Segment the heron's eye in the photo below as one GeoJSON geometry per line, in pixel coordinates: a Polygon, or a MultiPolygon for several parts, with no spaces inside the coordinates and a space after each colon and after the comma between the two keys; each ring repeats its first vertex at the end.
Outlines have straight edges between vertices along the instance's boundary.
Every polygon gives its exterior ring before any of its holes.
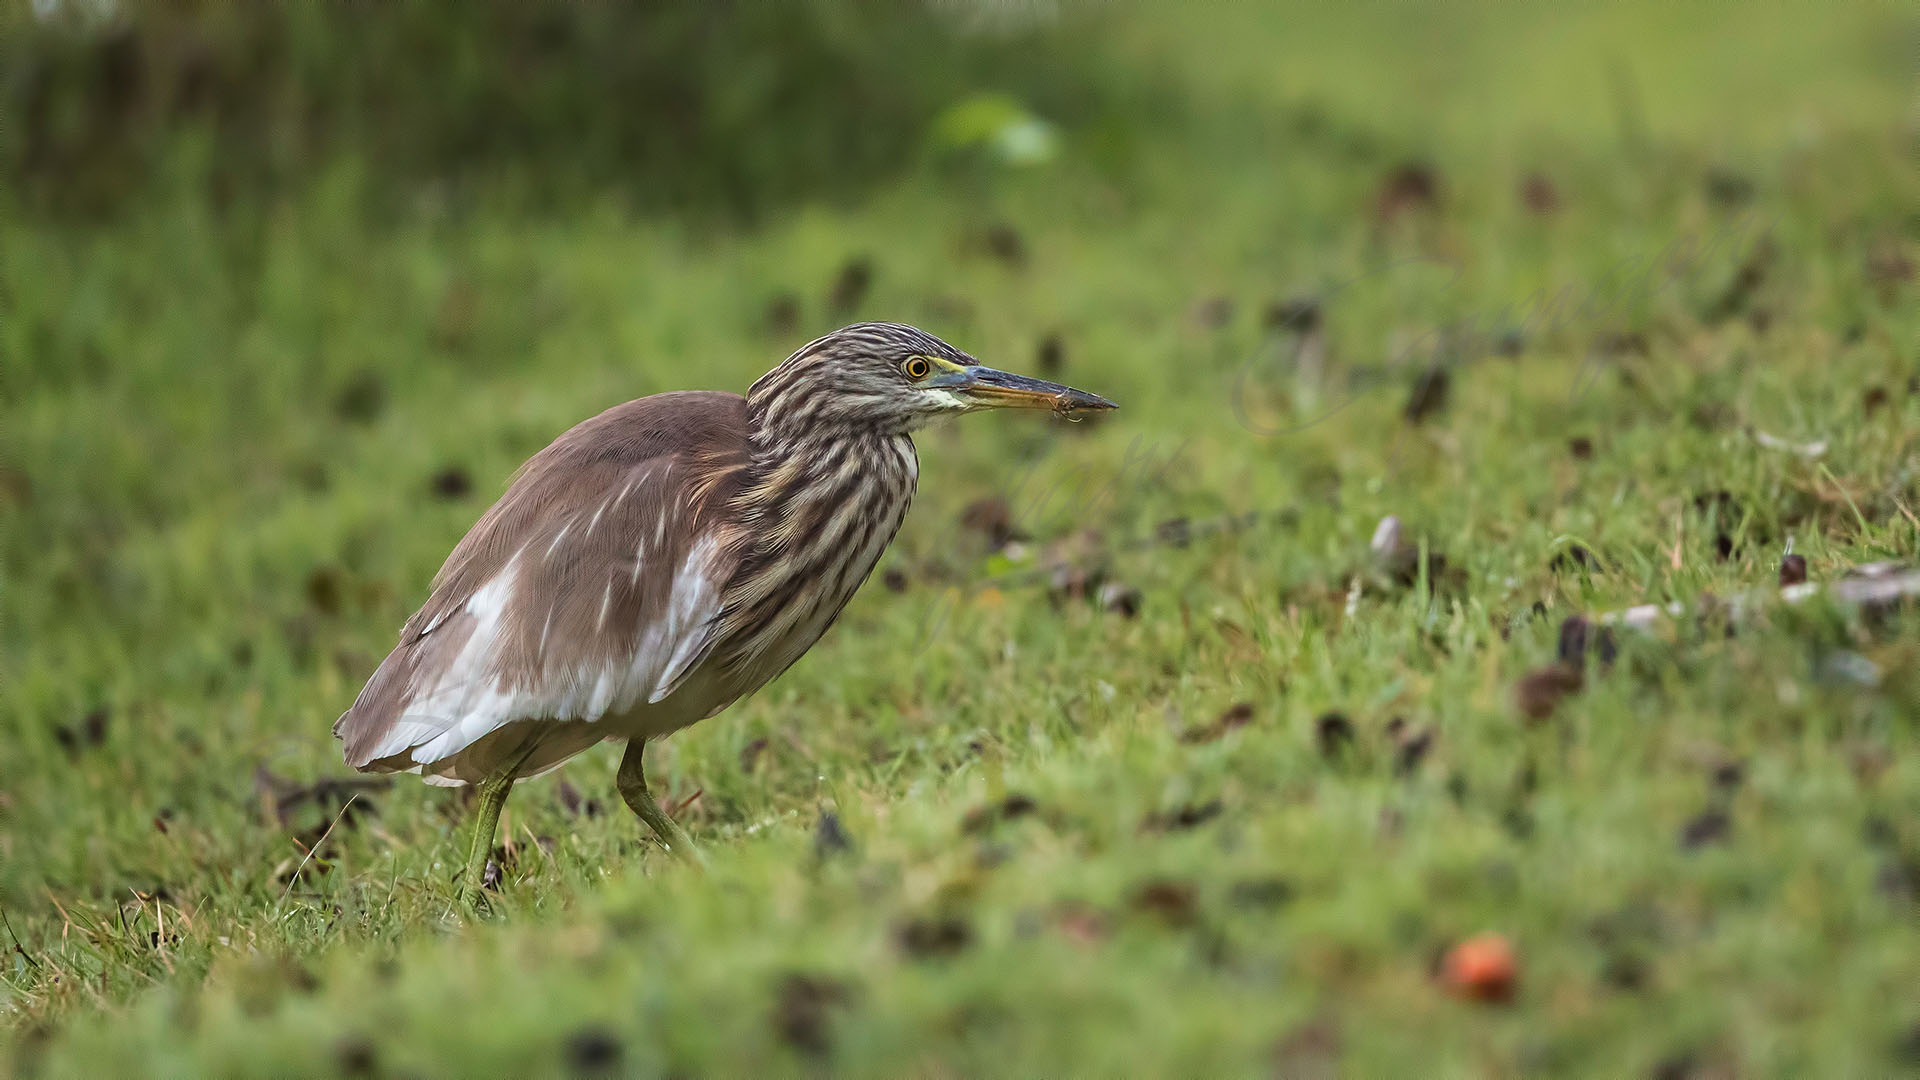
{"type": "Polygon", "coordinates": [[[928,377],[931,371],[931,363],[923,356],[913,356],[906,359],[901,366],[902,373],[910,380],[918,381],[928,377]]]}

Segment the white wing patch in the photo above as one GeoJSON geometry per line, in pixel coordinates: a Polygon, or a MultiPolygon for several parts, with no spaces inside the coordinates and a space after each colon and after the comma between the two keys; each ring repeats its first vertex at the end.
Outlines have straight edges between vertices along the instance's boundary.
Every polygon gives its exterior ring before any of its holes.
{"type": "Polygon", "coordinates": [[[500,573],[473,593],[463,608],[476,624],[458,655],[439,673],[432,686],[410,686],[407,692],[408,708],[394,721],[385,739],[371,753],[375,760],[408,752],[415,762],[431,762],[450,756],[512,718],[498,715],[501,703],[492,673],[501,622],[518,576],[518,552],[500,573]]]}
{"type": "Polygon", "coordinates": [[[654,681],[648,703],[658,703],[674,691],[711,644],[714,626],[721,609],[720,584],[712,569],[720,546],[710,535],[694,546],[676,575],[669,602],[668,624],[671,628],[667,639],[676,643],[663,670],[654,681]]]}
{"type": "MultiPolygon", "coordinates": [[[[653,612],[636,636],[637,643],[630,656],[555,672],[531,684],[502,687],[498,674],[503,621],[519,579],[519,554],[470,598],[463,611],[474,619],[473,631],[456,658],[436,675],[431,686],[410,686],[406,711],[395,719],[386,739],[372,752],[375,759],[404,754],[428,777],[451,769],[451,759],[496,729],[519,720],[598,721],[664,702],[675,691],[708,652],[721,608],[718,542],[709,536],[696,543],[675,573],[664,610],[653,612]]],[[[605,620],[611,593],[603,595],[600,617],[605,620]]]]}

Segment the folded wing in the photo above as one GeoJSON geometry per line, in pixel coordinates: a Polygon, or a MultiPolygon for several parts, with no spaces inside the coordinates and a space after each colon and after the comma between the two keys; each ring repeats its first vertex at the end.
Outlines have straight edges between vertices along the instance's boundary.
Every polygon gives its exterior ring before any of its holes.
{"type": "Polygon", "coordinates": [[[440,571],[429,599],[404,627],[398,644],[334,728],[353,767],[374,771],[428,771],[507,724],[522,720],[595,721],[659,704],[670,697],[711,648],[723,590],[738,561],[727,538],[727,508],[747,461],[745,400],[729,394],[675,392],[626,403],[577,426],[525,464],[502,497],[461,541],[440,571]]]}

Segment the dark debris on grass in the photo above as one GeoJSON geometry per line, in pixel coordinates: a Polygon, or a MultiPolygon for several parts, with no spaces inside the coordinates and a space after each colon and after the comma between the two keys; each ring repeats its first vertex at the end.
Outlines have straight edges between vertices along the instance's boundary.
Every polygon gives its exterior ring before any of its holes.
{"type": "Polygon", "coordinates": [[[1730,838],[1732,831],[1732,819],[1726,811],[1717,808],[1704,811],[1685,823],[1679,831],[1679,844],[1682,849],[1691,851],[1706,846],[1724,843],[1730,838]]]}
{"type": "Polygon", "coordinates": [[[1150,813],[1142,820],[1141,829],[1147,832],[1170,832],[1191,829],[1211,821],[1224,811],[1224,801],[1217,799],[1186,803],[1168,811],[1150,813]]]}
{"type": "Polygon", "coordinates": [[[98,748],[104,744],[108,735],[111,713],[105,706],[90,709],[76,724],[55,726],[53,733],[55,740],[70,757],[78,757],[83,751],[98,748]]]}
{"type": "Polygon", "coordinates": [[[1140,884],[1132,894],[1131,907],[1170,928],[1184,928],[1196,924],[1199,914],[1199,896],[1197,887],[1191,882],[1173,879],[1153,879],[1140,884]]]}
{"type": "Polygon", "coordinates": [[[813,848],[816,859],[822,861],[853,850],[854,842],[836,813],[830,810],[823,810],[820,814],[813,833],[813,848]]]}
{"type": "Polygon", "coordinates": [[[1314,726],[1316,743],[1323,757],[1332,758],[1351,748],[1355,737],[1354,727],[1345,714],[1337,711],[1329,711],[1316,718],[1314,726]]]}
{"type": "Polygon", "coordinates": [[[950,957],[969,948],[974,943],[974,933],[970,923],[956,916],[947,915],[909,919],[897,928],[895,936],[896,942],[903,952],[915,958],[926,959],[950,957]]]}
{"type": "Polygon", "coordinates": [[[874,272],[872,260],[865,255],[850,257],[841,267],[828,292],[826,305],[836,318],[843,319],[851,317],[864,301],[873,282],[874,272]]]}
{"type": "Polygon", "coordinates": [[[578,1029],[567,1037],[562,1055],[568,1068],[577,1075],[607,1075],[618,1071],[624,1056],[624,1047],[618,1035],[605,1027],[589,1026],[578,1029]]]}
{"type": "Polygon", "coordinates": [[[1251,702],[1239,702],[1225,710],[1210,724],[1192,726],[1181,732],[1179,740],[1182,744],[1196,745],[1214,742],[1230,732],[1249,725],[1254,720],[1255,710],[1251,702]]]}
{"type": "Polygon", "coordinates": [[[437,498],[450,501],[462,500],[472,493],[473,487],[470,475],[464,467],[457,465],[448,465],[437,471],[429,481],[429,489],[437,498]]]}
{"type": "Polygon", "coordinates": [[[1557,661],[1526,673],[1515,686],[1514,696],[1517,708],[1529,721],[1539,722],[1548,719],[1555,713],[1562,701],[1578,692],[1584,686],[1584,674],[1578,667],[1557,661]]]}
{"type": "Polygon", "coordinates": [[[812,973],[793,973],[782,978],[777,986],[770,1024],[783,1042],[808,1056],[823,1057],[831,1051],[831,1026],[834,1013],[850,1006],[855,998],[854,988],[844,981],[812,973]]]}
{"type": "Polygon", "coordinates": [[[1036,814],[1039,810],[1039,804],[1031,797],[1023,793],[1015,792],[1007,795],[998,802],[972,808],[963,816],[960,826],[962,833],[975,834],[986,831],[998,822],[1018,820],[1036,814]]]}

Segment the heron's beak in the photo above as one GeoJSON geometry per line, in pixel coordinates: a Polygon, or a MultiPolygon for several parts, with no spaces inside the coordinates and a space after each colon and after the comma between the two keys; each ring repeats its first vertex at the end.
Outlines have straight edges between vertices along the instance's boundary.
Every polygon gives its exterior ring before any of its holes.
{"type": "Polygon", "coordinates": [[[983,408],[1010,408],[1047,409],[1066,415],[1077,412],[1113,409],[1118,406],[1108,399],[1064,385],[975,365],[951,373],[938,380],[983,408]]]}

